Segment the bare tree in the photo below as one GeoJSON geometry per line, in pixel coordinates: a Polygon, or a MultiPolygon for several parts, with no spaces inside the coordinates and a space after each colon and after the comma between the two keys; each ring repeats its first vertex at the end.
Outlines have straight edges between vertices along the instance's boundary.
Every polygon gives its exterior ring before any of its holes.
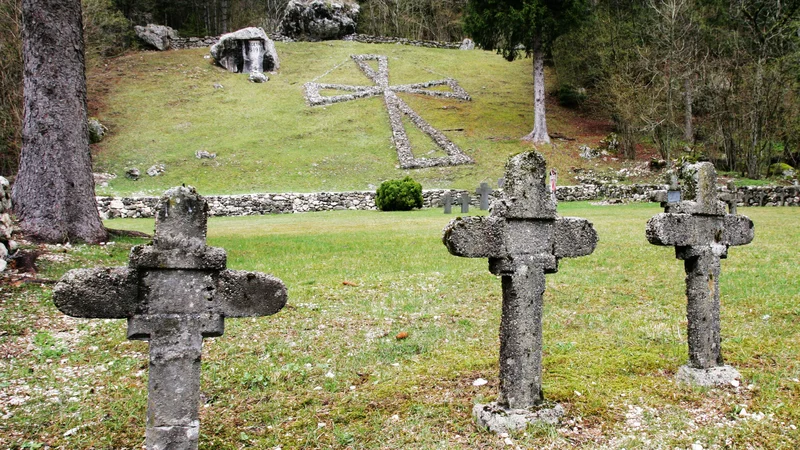
{"type": "Polygon", "coordinates": [[[102,241],[107,237],[96,206],[87,123],[84,48],[80,0],[23,0],[24,115],[23,120],[23,143],[19,170],[12,192],[15,208],[22,230],[32,239],[53,243],[79,240],[94,243],[102,241]]]}

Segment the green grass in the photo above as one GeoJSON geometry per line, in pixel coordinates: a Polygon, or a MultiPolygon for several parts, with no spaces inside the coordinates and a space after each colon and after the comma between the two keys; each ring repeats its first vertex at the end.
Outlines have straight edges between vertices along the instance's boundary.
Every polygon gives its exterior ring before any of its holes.
{"type": "MultiPolygon", "coordinates": [[[[474,403],[495,400],[498,383],[498,334],[501,294],[499,281],[487,271],[487,260],[452,257],[441,243],[441,230],[450,218],[437,209],[404,213],[344,212],[210,219],[209,244],[227,248],[230,268],[265,271],[282,278],[289,288],[289,305],[275,317],[227,320],[224,336],[204,342],[200,449],[272,448],[504,448],[503,438],[477,430],[469,414],[474,403]],[[476,388],[471,382],[480,376],[490,383],[476,388]],[[409,333],[407,340],[394,338],[400,331],[409,333]]],[[[686,360],[684,273],[672,249],[646,244],[643,223],[661,209],[651,204],[600,207],[581,203],[561,204],[560,214],[590,218],[601,236],[597,250],[589,257],[561,260],[559,272],[548,276],[544,316],[544,389],[547,400],[561,403],[568,412],[563,427],[534,427],[510,437],[521,448],[687,448],[698,442],[706,448],[796,448],[800,442],[800,317],[797,243],[800,239],[796,208],[741,208],[757,225],[753,244],[731,249],[723,263],[721,280],[723,352],[727,362],[738,368],[746,379],[740,388],[709,390],[676,385],[673,374],[686,360]]],[[[0,300],[0,448],[138,448],[143,444],[147,377],[147,343],[125,341],[125,321],[68,319],[54,309],[48,287],[2,285],[0,300]]],[[[71,267],[125,264],[127,250],[136,240],[124,240],[107,247],[76,246],[68,251],[69,262],[40,261],[41,276],[55,278],[71,267]]],[[[110,227],[152,231],[153,220],[108,221],[110,227]]]]}
{"type": "MultiPolygon", "coordinates": [[[[168,188],[186,182],[207,195],[258,192],[305,192],[373,189],[383,181],[411,175],[426,188],[473,188],[483,181],[497,181],[508,156],[532,147],[520,140],[533,126],[532,66],[530,58],[509,63],[493,52],[440,50],[397,45],[375,45],[338,41],[321,43],[276,43],[282,67],[266,84],[249,83],[245,75],[229,73],[203,58],[205,49],[163,52],[138,52],[111,60],[107,65],[91,68],[89,78],[91,112],[111,128],[109,137],[94,148],[95,171],[115,172],[119,177],[97,192],[101,194],[159,194],[168,188]],[[308,107],[303,96],[303,84],[310,81],[372,85],[348,57],[365,53],[388,55],[391,84],[404,84],[452,77],[474,98],[470,103],[409,94],[400,94],[416,112],[451,139],[476,161],[475,165],[411,170],[399,169],[386,109],[381,98],[364,99],[322,107],[308,107]],[[167,172],[156,178],[143,174],[153,164],[165,164],[167,172]],[[128,167],[139,167],[143,178],[134,182],[122,176],[128,167]],[[216,160],[197,160],[194,155],[199,149],[218,154],[216,160]],[[214,89],[216,82],[225,88],[214,89]]],[[[582,143],[596,145],[603,136],[573,124],[574,114],[560,108],[552,100],[548,106],[548,129],[579,140],[560,144],[557,150],[545,145],[540,149],[560,171],[565,184],[571,177],[570,167],[594,168],[595,163],[581,160],[576,149],[582,143]]],[[[406,128],[419,156],[438,156],[436,145],[409,123],[406,128]]]]}

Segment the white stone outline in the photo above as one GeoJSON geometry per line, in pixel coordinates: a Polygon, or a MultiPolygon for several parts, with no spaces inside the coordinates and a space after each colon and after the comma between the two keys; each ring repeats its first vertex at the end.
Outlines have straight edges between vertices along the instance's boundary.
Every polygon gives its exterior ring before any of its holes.
{"type": "Polygon", "coordinates": [[[391,86],[389,82],[388,57],[383,55],[364,54],[350,56],[365,75],[377,85],[371,86],[360,86],[309,82],[304,84],[305,97],[310,106],[326,105],[382,95],[388,111],[393,138],[401,168],[405,169],[472,164],[473,160],[443,134],[434,128],[401,99],[395,93],[400,92],[426,95],[441,98],[471,101],[469,94],[452,78],[419,83],[391,86]],[[449,156],[434,158],[415,158],[406,132],[402,122],[403,115],[407,116],[420,130],[431,138],[449,156]],[[333,96],[321,96],[320,91],[326,89],[337,90],[353,93],[333,96]],[[452,91],[435,91],[428,88],[447,85],[452,91]],[[373,60],[379,61],[377,72],[365,62],[373,60]]]}

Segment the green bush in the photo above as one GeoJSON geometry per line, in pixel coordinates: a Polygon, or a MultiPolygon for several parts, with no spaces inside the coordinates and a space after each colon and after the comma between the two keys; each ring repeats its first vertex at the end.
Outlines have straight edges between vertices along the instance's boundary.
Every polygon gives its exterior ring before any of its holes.
{"type": "Polygon", "coordinates": [[[583,104],[586,101],[587,97],[586,89],[576,87],[570,84],[561,84],[557,91],[557,98],[562,106],[570,108],[576,108],[583,104]]]}
{"type": "Polygon", "coordinates": [[[383,211],[408,211],[414,208],[421,208],[423,203],[421,184],[407,176],[401,180],[389,180],[382,183],[377,190],[376,203],[379,209],[383,211]]]}

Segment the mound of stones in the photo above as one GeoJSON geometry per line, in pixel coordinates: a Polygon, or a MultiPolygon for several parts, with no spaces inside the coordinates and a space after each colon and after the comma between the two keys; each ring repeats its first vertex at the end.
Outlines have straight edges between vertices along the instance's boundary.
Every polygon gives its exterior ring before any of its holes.
{"type": "Polygon", "coordinates": [[[343,1],[299,0],[290,0],[286,8],[281,24],[280,33],[295,40],[315,41],[337,39],[355,33],[359,11],[359,6],[355,2],[343,1]]]}

